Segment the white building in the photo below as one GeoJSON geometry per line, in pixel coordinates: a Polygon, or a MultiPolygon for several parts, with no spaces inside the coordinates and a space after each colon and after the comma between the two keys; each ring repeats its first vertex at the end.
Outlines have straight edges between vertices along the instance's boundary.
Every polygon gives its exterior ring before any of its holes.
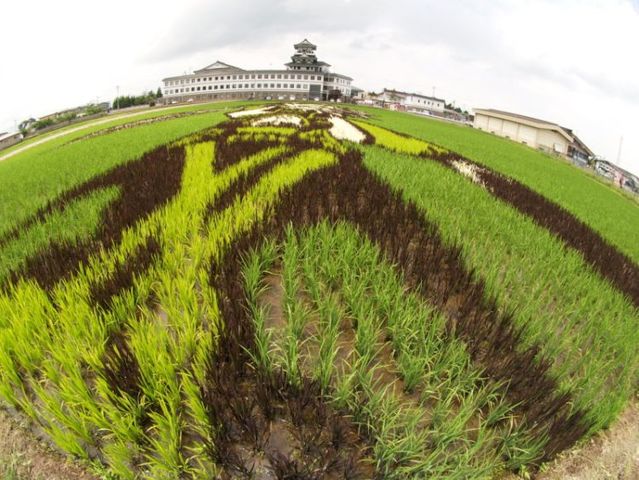
{"type": "Polygon", "coordinates": [[[444,112],[445,108],[445,100],[437,98],[414,93],[403,92],[385,88],[380,94],[375,95],[375,101],[379,104],[400,110],[419,113],[435,113],[440,114],[444,112]]]}
{"type": "Polygon", "coordinates": [[[492,133],[549,153],[555,153],[582,163],[587,162],[594,154],[570,129],[560,126],[554,123],[522,115],[491,109],[475,109],[474,128],[492,133]]]}
{"type": "Polygon", "coordinates": [[[165,103],[170,103],[211,100],[245,99],[324,100],[346,98],[351,97],[351,86],[352,78],[345,75],[329,72],[330,65],[317,59],[315,52],[317,47],[305,39],[294,46],[295,52],[285,69],[273,70],[247,70],[218,61],[191,74],[164,78],[162,89],[165,103]]]}

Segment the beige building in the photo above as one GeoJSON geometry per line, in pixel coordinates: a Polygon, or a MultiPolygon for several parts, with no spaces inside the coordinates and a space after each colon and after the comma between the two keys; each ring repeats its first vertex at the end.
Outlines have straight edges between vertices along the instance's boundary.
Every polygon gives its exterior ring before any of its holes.
{"type": "Polygon", "coordinates": [[[191,74],[170,77],[163,79],[163,102],[172,103],[212,100],[245,99],[314,100],[349,99],[351,95],[351,86],[352,78],[341,74],[331,72],[329,64],[317,59],[315,45],[306,39],[295,45],[295,54],[291,57],[291,61],[285,64],[286,69],[266,70],[248,70],[218,61],[191,74]]]}
{"type": "Polygon", "coordinates": [[[475,116],[473,126],[477,129],[492,133],[549,153],[555,153],[579,162],[585,162],[595,154],[569,129],[550,122],[522,115],[491,109],[475,109],[475,116]]]}

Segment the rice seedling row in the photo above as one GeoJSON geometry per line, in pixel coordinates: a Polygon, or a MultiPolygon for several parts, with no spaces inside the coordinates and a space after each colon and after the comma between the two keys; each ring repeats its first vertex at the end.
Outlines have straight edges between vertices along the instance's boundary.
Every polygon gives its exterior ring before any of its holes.
{"type": "Polygon", "coordinates": [[[608,242],[590,227],[563,208],[547,199],[514,179],[505,177],[468,159],[434,145],[412,138],[406,138],[388,130],[358,121],[359,126],[367,131],[376,139],[376,143],[395,152],[417,155],[424,158],[435,160],[443,165],[468,177],[475,183],[482,185],[495,196],[533,219],[536,223],[545,228],[562,240],[565,244],[581,253],[586,261],[617,288],[626,294],[639,309],[639,265],[608,242]]]}
{"type": "Polygon", "coordinates": [[[639,265],[639,245],[636,241],[636,233],[639,226],[639,210],[636,203],[609,186],[602,183],[592,175],[559,159],[513,142],[497,138],[493,135],[466,127],[401,113],[363,107],[356,107],[358,111],[364,111],[370,115],[369,122],[410,136],[414,138],[434,143],[526,185],[549,200],[560,205],[595,230],[604,238],[639,265]]]}
{"type": "Polygon", "coordinates": [[[430,219],[437,223],[447,244],[462,245],[465,266],[485,282],[487,291],[504,313],[509,311],[521,334],[518,347],[538,345],[537,362],[548,366],[560,385],[560,391],[572,392],[575,406],[588,412],[590,430],[594,431],[610,424],[626,402],[635,392],[639,358],[636,353],[637,333],[637,309],[587,265],[579,254],[564,247],[558,239],[548,233],[540,235],[538,226],[530,219],[496,199],[485,189],[434,162],[420,162],[411,157],[392,154],[376,147],[370,147],[365,150],[366,165],[402,192],[406,200],[416,202],[430,219]]]}
{"type": "MultiPolygon", "coordinates": [[[[527,284],[506,294],[513,281],[496,282],[501,272],[477,268],[467,245],[485,241],[470,227],[466,238],[450,234],[454,227],[418,198],[417,179],[428,185],[436,180],[461,191],[482,192],[482,207],[511,211],[479,186],[443,169],[454,181],[437,171],[427,180],[418,169],[442,165],[372,147],[358,148],[334,137],[337,117],[355,126],[354,114],[317,105],[247,110],[220,125],[206,128],[69,188],[62,195],[8,222],[0,249],[104,193],[100,221],[77,220],[86,227],[79,236],[59,238],[33,253],[3,281],[0,296],[0,397],[33,420],[59,448],[118,478],[491,478],[506,470],[527,471],[610,421],[636,383],[636,355],[628,349],[627,327],[579,361],[574,352],[600,339],[591,335],[598,328],[608,335],[612,315],[625,316],[632,307],[581,260],[557,272],[558,281],[588,278],[590,286],[605,286],[597,309],[612,305],[615,313],[599,322],[572,320],[568,328],[576,337],[547,345],[541,322],[560,324],[546,304],[525,304],[527,284]],[[624,358],[628,366],[615,371],[625,383],[606,391],[591,376],[609,373],[624,358]]],[[[561,243],[529,220],[527,235],[540,239],[544,248],[562,250],[561,243]]],[[[125,131],[85,140],[65,148],[74,148],[129,134],[125,131]]],[[[374,140],[363,124],[348,131],[366,144],[374,140]]],[[[489,231],[498,238],[509,238],[503,223],[489,231]]],[[[431,144],[429,154],[442,157],[447,153],[431,144]]],[[[552,269],[541,263],[539,273],[547,275],[552,269]]],[[[462,196],[463,207],[478,200],[462,196]]],[[[563,299],[556,308],[570,307],[563,299]]]]}

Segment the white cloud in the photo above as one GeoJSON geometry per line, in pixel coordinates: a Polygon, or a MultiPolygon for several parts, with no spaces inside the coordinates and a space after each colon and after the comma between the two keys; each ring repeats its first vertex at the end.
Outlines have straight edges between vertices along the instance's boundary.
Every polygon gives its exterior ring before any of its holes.
{"type": "Polygon", "coordinates": [[[492,2],[416,0],[378,0],[374,5],[364,0],[326,0],[320,4],[299,0],[245,0],[241,2],[188,0],[177,3],[160,0],[93,2],[62,0],[55,2],[9,2],[3,6],[3,26],[0,37],[4,49],[0,75],[0,130],[12,128],[14,121],[95,100],[112,100],[118,84],[122,94],[157,88],[163,77],[203,66],[217,59],[246,67],[280,66],[291,56],[291,45],[305,36],[318,45],[318,55],[336,70],[354,76],[357,85],[369,89],[393,87],[430,93],[435,85],[436,94],[467,108],[478,106],[501,108],[556,121],[574,129],[596,152],[616,161],[619,136],[624,135],[622,166],[639,172],[639,81],[639,62],[634,61],[639,40],[639,0],[569,0],[553,1],[497,0],[492,2]]]}

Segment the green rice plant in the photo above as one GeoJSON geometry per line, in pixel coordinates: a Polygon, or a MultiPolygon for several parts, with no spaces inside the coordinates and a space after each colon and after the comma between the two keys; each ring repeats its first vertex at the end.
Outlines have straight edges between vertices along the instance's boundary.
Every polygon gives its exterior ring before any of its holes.
{"type": "Polygon", "coordinates": [[[133,128],[67,145],[59,145],[55,148],[42,149],[38,147],[0,162],[0,236],[17,223],[27,218],[61,193],[72,188],[76,185],[116,166],[138,158],[147,151],[223,120],[225,114],[215,112],[205,115],[174,120],[133,128]]]}
{"type": "Polygon", "coordinates": [[[637,315],[631,304],[588,266],[576,252],[567,250],[556,238],[510,207],[498,201],[481,187],[433,162],[417,161],[413,158],[390,153],[377,147],[365,147],[367,166],[401,191],[406,199],[414,201],[429,219],[437,224],[446,242],[462,247],[467,268],[476,271],[486,283],[488,292],[506,312],[513,312],[515,323],[523,332],[521,349],[534,344],[542,347],[538,359],[550,360],[552,373],[559,381],[561,390],[573,392],[576,407],[586,411],[593,431],[609,424],[633,394],[639,372],[639,359],[635,346],[639,340],[635,326],[637,315]]]}
{"type": "Polygon", "coordinates": [[[182,440],[182,421],[179,404],[180,400],[179,391],[172,392],[168,391],[159,402],[159,412],[151,411],[150,416],[154,425],[149,437],[152,453],[148,458],[146,465],[147,470],[143,476],[150,479],[163,478],[178,478],[187,472],[188,466],[181,452],[182,440]]]}
{"type": "MultiPolygon", "coordinates": [[[[386,478],[488,478],[503,468],[539,457],[544,441],[535,440],[516,422],[509,428],[503,427],[510,421],[511,409],[504,401],[501,386],[485,382],[480,372],[472,364],[463,344],[446,336],[444,318],[407,290],[391,266],[385,263],[375,247],[346,225],[331,226],[323,222],[295,236],[290,229],[286,232],[281,250],[285,272],[287,258],[294,258],[298,268],[283,274],[283,283],[297,275],[294,285],[307,291],[319,318],[316,338],[310,340],[293,334],[291,324],[300,320],[289,316],[282,336],[273,336],[270,341],[289,351],[281,357],[271,353],[271,361],[283,368],[293,385],[299,385],[297,378],[301,364],[302,373],[318,379],[323,390],[337,407],[346,409],[374,441],[373,446],[378,472],[386,478]],[[312,368],[304,367],[302,349],[307,341],[315,341],[318,347],[312,368]],[[386,343],[398,345],[398,350],[393,357],[383,357],[386,343]],[[354,330],[350,342],[344,332],[346,317],[354,330]],[[482,419],[485,408],[493,414],[489,422],[482,419]],[[393,386],[401,379],[405,381],[403,390],[393,386]],[[396,369],[398,375],[392,383],[386,383],[396,369]]],[[[257,261],[253,260],[252,276],[257,277],[257,261]]],[[[291,296],[300,303],[300,294],[291,296]]]]}
{"type": "Polygon", "coordinates": [[[74,201],[62,211],[56,211],[49,214],[42,221],[35,224],[12,240],[0,247],[0,282],[4,281],[8,274],[19,269],[31,257],[53,244],[63,245],[69,243],[74,244],[88,239],[96,230],[103,213],[111,201],[118,197],[118,191],[115,187],[99,190],[80,200],[74,201]]]}
{"type": "Polygon", "coordinates": [[[244,261],[243,275],[245,283],[245,287],[249,303],[250,315],[254,319],[255,327],[255,353],[249,350],[249,354],[253,359],[254,363],[268,373],[272,373],[272,365],[270,359],[270,351],[273,345],[270,330],[266,328],[266,318],[269,313],[265,307],[259,304],[260,300],[266,289],[262,279],[263,272],[268,271],[272,266],[275,259],[276,251],[276,247],[274,242],[267,242],[260,252],[253,252],[244,261]]]}
{"type": "Polygon", "coordinates": [[[434,143],[502,173],[519,181],[565,208],[590,226],[639,264],[639,245],[636,241],[636,233],[639,228],[639,209],[633,200],[623,195],[619,190],[604,183],[592,172],[576,168],[561,159],[508,140],[475,129],[408,114],[364,107],[355,107],[371,115],[367,122],[408,135],[424,141],[434,143]]]}
{"type": "Polygon", "coordinates": [[[415,138],[403,136],[381,127],[375,126],[363,121],[353,120],[353,123],[372,135],[378,145],[382,146],[398,153],[412,154],[417,155],[427,153],[447,153],[447,150],[434,144],[415,138]]]}
{"type": "MultiPolygon", "coordinates": [[[[252,127],[249,118],[228,138],[233,128],[198,128],[199,133],[185,137],[196,125],[175,122],[160,135],[161,124],[133,129],[148,146],[164,135],[184,147],[185,157],[179,189],[168,201],[122,231],[117,242],[97,248],[68,277],[46,290],[29,280],[16,281],[0,292],[0,396],[34,420],[67,452],[85,458],[97,448],[110,473],[126,478],[212,478],[228,473],[216,465],[210,450],[225,427],[213,419],[204,388],[210,380],[211,359],[224,333],[227,292],[216,285],[216,268],[233,256],[234,244],[269,223],[284,193],[314,171],[356,160],[356,152],[327,133],[327,121],[307,122],[302,130],[285,127],[252,127]],[[119,276],[152,243],[154,255],[98,305],[92,295],[96,288],[119,276]],[[222,142],[237,143],[232,159],[216,170],[222,142]],[[274,141],[274,146],[246,144],[246,155],[241,154],[244,142],[274,141]]],[[[316,380],[326,401],[347,413],[371,444],[378,475],[387,478],[485,478],[497,475],[505,469],[521,470],[541,456],[550,437],[542,430],[531,434],[505,398],[507,385],[494,384],[473,361],[444,314],[407,284],[376,246],[354,227],[324,223],[303,230],[285,229],[281,245],[270,239],[243,259],[243,282],[256,340],[246,349],[254,366],[276,378],[283,370],[291,387],[286,393],[304,399],[310,378],[316,380]],[[264,298],[276,277],[282,278],[284,317],[275,328],[264,298]]],[[[538,360],[553,359],[552,373],[561,381],[562,392],[578,392],[575,407],[602,403],[589,410],[595,429],[612,419],[636,386],[637,357],[631,346],[637,339],[629,328],[632,310],[576,257],[499,203],[487,200],[485,191],[453,173],[444,174],[426,160],[400,155],[396,151],[439,152],[432,144],[370,127],[395,154],[375,147],[364,148],[366,165],[405,193],[439,226],[448,245],[462,245],[467,269],[475,269],[499,307],[516,315],[515,322],[522,330],[523,346],[544,344],[538,360]],[[577,283],[574,293],[556,292],[563,282],[577,283]],[[620,380],[610,389],[611,376],[620,380]]],[[[85,158],[98,151],[105,155],[59,184],[62,192],[116,163],[131,160],[132,148],[112,145],[135,136],[117,132],[58,148],[85,158]]],[[[20,233],[20,244],[40,229],[67,235],[74,232],[58,219],[87,199],[69,204],[20,233]]],[[[6,222],[6,230],[58,194],[47,181],[42,196],[6,222]]],[[[95,195],[123,193],[100,190],[95,195]]],[[[209,124],[219,118],[207,113],[209,124]]],[[[205,116],[190,117],[194,124],[205,116]]],[[[62,157],[52,156],[58,167],[62,157]]]]}

